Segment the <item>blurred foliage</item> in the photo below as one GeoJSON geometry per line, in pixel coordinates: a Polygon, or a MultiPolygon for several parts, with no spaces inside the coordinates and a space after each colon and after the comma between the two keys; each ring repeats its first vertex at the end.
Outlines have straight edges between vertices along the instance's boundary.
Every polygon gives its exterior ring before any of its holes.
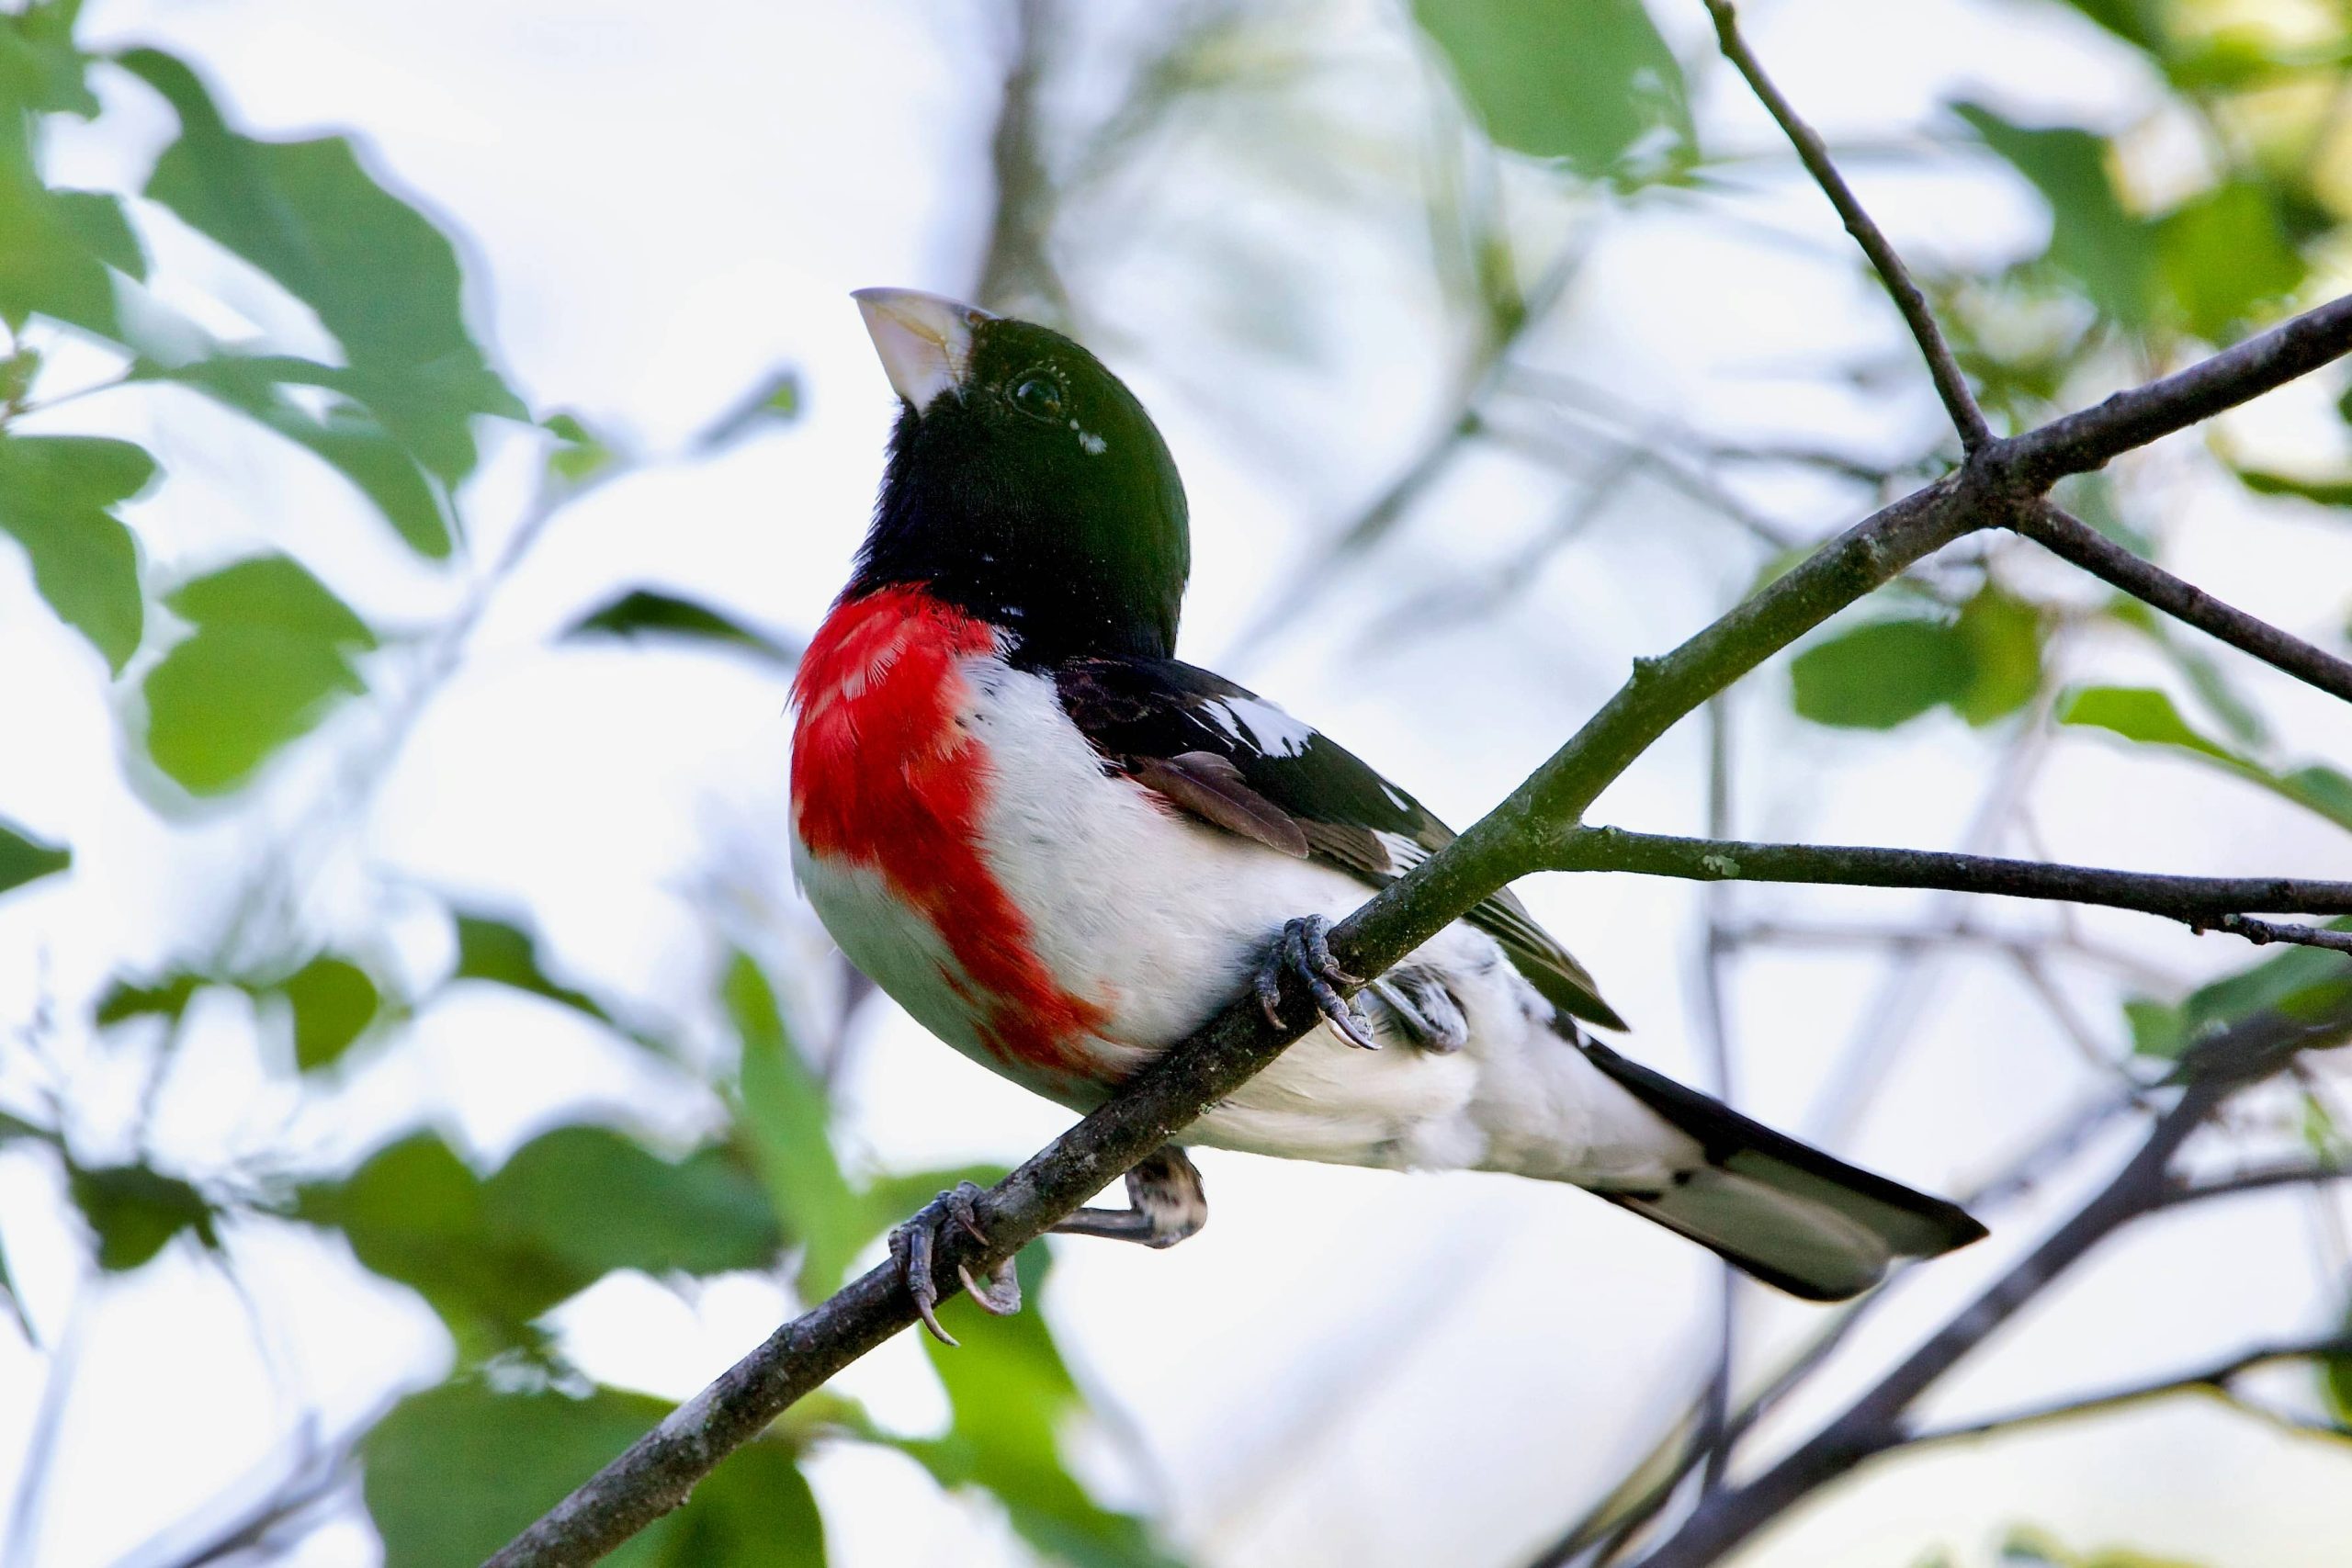
{"type": "Polygon", "coordinates": [[[1696,140],[1681,67],[1640,0],[1572,0],[1565,6],[1542,0],[1415,0],[1414,17],[1451,62],[1467,99],[1496,142],[1514,151],[1563,161],[1571,171],[1588,177],[1615,175],[1637,183],[1683,170],[1695,158],[1696,140]]]}
{"type": "Polygon", "coordinates": [[[70,850],[45,842],[0,819],[0,893],[67,868],[72,860],[70,850]]]}
{"type": "Polygon", "coordinates": [[[2003,1568],[2205,1568],[2202,1564],[2176,1557],[2156,1555],[2124,1548],[2109,1547],[2079,1552],[2069,1550],[2045,1532],[2029,1528],[2013,1530],[2002,1543],[1998,1561],[2003,1568]]]}
{"type": "MultiPolygon", "coordinates": [[[[2178,1060],[2197,1043],[2266,1011],[2294,1021],[2319,1021],[2352,1003],[2352,953],[2297,945],[2195,989],[2175,1005],[2137,998],[2124,1004],[2135,1052],[2165,1062],[2178,1060]]],[[[2338,920],[2333,929],[2352,930],[2352,921],[2338,920]]]]}
{"type": "Polygon", "coordinates": [[[597,637],[701,642],[746,652],[776,668],[789,670],[797,664],[799,649],[785,638],[751,627],[740,620],[691,599],[654,590],[638,589],[627,592],[571,625],[563,636],[573,641],[587,641],[597,637]]]}
{"type": "MultiPolygon", "coordinates": [[[[119,703],[130,764],[177,785],[158,808],[243,797],[305,747],[332,749],[330,719],[343,707],[411,700],[386,660],[450,634],[376,625],[293,545],[164,576],[146,569],[132,505],[174,493],[153,456],[131,441],[19,428],[55,403],[113,387],[181,389],[323,460],[420,561],[471,575],[460,503],[486,417],[534,427],[545,445],[546,507],[558,507],[635,460],[570,412],[533,421],[467,322],[458,248],[344,137],[266,140],[238,131],[189,66],[153,48],[101,58],[76,47],[74,0],[47,0],[0,16],[0,319],[16,337],[0,355],[0,530],[26,554],[35,591],[137,699],[119,703]],[[257,271],[332,340],[324,356],[267,339],[220,342],[162,301],[141,231],[160,211],[257,271]],[[153,96],[178,127],[135,194],[59,189],[43,177],[44,117],[98,115],[96,80],[153,96]],[[58,333],[113,358],[110,379],[62,387],[46,351],[58,333]]],[[[99,1270],[127,1274],[181,1247],[233,1273],[237,1226],[290,1226],[334,1240],[368,1269],[428,1303],[457,1345],[450,1374],[345,1439],[359,1457],[365,1505],[396,1568],[476,1562],[661,1416],[665,1401],[590,1382],[547,1324],[548,1312],[618,1272],[674,1283],[748,1270],[821,1296],[933,1190],[980,1171],[853,1176],[834,1155],[826,1086],[795,1037],[775,982],[740,953],[722,963],[711,1043],[559,976],[526,922],[452,904],[447,970],[415,995],[383,950],[243,917],[218,944],[155,972],[118,974],[85,1019],[121,1052],[152,1052],[156,1077],[194,1018],[248,1020],[266,1060],[322,1101],[371,1054],[411,1050],[409,1022],[469,987],[488,986],[569,1013],[716,1106],[716,1124],[684,1146],[616,1114],[576,1111],[492,1163],[436,1128],[408,1130],[343,1167],[288,1150],[264,1166],[174,1172],[143,1156],[85,1160],[66,1105],[0,1112],[0,1144],[49,1150],[99,1270]]],[[[967,1325],[967,1348],[942,1369],[956,1416],[945,1434],[919,1439],[882,1429],[849,1401],[823,1397],[726,1462],[684,1507],[628,1544],[616,1562],[821,1565],[826,1532],[800,1464],[823,1443],[876,1443],[916,1455],[946,1487],[987,1495],[1045,1556],[1086,1564],[1163,1564],[1139,1519],[1099,1506],[1062,1465],[1061,1439],[1084,1409],[1041,1314],[967,1325]]],[[[576,618],[562,639],[720,648],[788,674],[797,644],[697,601],[639,586],[576,618]]],[[[709,453],[798,417],[801,382],[786,368],[742,395],[693,447],[709,453]]],[[[30,829],[0,820],[0,893],[69,870],[73,855],[30,829]]]]}

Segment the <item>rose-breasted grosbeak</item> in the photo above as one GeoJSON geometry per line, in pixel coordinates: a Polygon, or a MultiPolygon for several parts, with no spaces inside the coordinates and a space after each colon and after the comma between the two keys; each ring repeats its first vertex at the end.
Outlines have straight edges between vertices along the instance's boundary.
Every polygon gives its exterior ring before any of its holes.
{"type": "MultiPolygon", "coordinates": [[[[1843,1299],[1876,1282],[1894,1258],[1935,1256],[1984,1234],[1966,1213],[1799,1144],[1589,1039],[1577,1021],[1623,1028],[1586,972],[1507,891],[1488,899],[1346,1002],[1323,939],[1329,923],[1449,840],[1450,831],[1412,798],[1325,736],[1238,685],[1172,657],[1190,557],[1185,495],[1170,452],[1137,399],[1086,349],[1053,331],[910,290],[863,289],[855,298],[901,406],[873,523],[847,587],[808,647],[797,677],[792,783],[795,868],[804,891],[847,955],[930,1031],[982,1064],[1069,1107],[1087,1110],[1249,985],[1273,1008],[1285,969],[1304,979],[1326,1021],[1182,1134],[1191,1144],[1384,1168],[1484,1168],[1574,1183],[1697,1240],[1758,1278],[1807,1299],[1843,1299]]],[[[1197,1172],[1172,1145],[1128,1177],[1131,1211],[1083,1210],[1058,1229],[1170,1246],[1205,1221],[1197,1172]]],[[[952,1196],[897,1241],[927,1322],[935,1226],[971,1213],[952,1196]]],[[[1005,1274],[973,1293],[1000,1311],[1018,1303],[1005,1274]]]]}

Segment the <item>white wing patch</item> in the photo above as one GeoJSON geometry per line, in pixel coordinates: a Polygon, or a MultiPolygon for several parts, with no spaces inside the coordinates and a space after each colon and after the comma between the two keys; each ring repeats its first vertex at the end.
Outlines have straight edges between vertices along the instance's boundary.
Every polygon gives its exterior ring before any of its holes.
{"type": "Polygon", "coordinates": [[[1202,708],[1231,739],[1251,744],[1261,754],[1271,757],[1293,757],[1301,754],[1316,735],[1316,730],[1271,704],[1254,698],[1234,697],[1203,702],[1202,708]]]}

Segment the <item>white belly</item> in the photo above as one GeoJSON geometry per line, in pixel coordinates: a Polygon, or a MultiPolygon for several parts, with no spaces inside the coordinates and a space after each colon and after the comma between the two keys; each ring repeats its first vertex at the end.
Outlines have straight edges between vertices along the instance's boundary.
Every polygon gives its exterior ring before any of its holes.
{"type": "MultiPolygon", "coordinates": [[[[1243,988],[1272,938],[1295,915],[1345,916],[1370,897],[1366,886],[1340,871],[1289,857],[1182,816],[1127,780],[1104,773],[1096,753],[1062,714],[1050,680],[989,660],[969,660],[964,723],[989,758],[991,780],[983,814],[982,858],[1029,925],[1031,946],[1063,988],[1102,1008],[1106,1020],[1083,1048],[1092,1071],[1083,1077],[1042,1074],[996,1057],[981,1041],[958,970],[937,932],[865,870],[833,864],[794,845],[801,886],[849,957],[925,1027],[976,1059],[1075,1109],[1091,1109],[1118,1080],[1204,1023],[1243,988]]],[[[1549,1012],[1482,932],[1457,922],[1414,955],[1443,970],[1470,1025],[1470,1044],[1454,1054],[1435,1054],[1399,1041],[1375,1052],[1354,1047],[1328,1027],[1316,1030],[1186,1132],[1183,1141],[1335,1163],[1446,1168],[1483,1165],[1525,1137],[1587,1142],[1559,1122],[1563,1096],[1538,1091],[1544,1128],[1502,1126],[1523,1119],[1495,1102],[1495,1091],[1566,1089],[1600,1075],[1536,1020],[1549,1012]]]]}

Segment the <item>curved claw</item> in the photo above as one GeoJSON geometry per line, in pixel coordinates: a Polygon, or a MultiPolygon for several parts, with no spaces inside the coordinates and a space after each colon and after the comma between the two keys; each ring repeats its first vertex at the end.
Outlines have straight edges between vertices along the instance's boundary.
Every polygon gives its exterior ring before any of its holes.
{"type": "MultiPolygon", "coordinates": [[[[989,1239],[978,1224],[974,1204],[984,1190],[967,1180],[940,1194],[888,1235],[888,1247],[924,1327],[940,1342],[953,1348],[960,1343],[937,1321],[936,1309],[940,1297],[933,1277],[941,1230],[952,1224],[985,1247],[989,1239]]],[[[1023,1300],[1010,1258],[999,1262],[983,1282],[976,1280],[966,1264],[957,1264],[956,1274],[977,1305],[995,1315],[1008,1315],[1019,1310],[1023,1300]]]]}
{"type": "Polygon", "coordinates": [[[1281,1028],[1281,980],[1285,972],[1295,976],[1307,990],[1319,1013],[1351,1043],[1364,1049],[1380,1048],[1368,1020],[1336,987],[1363,983],[1339,965],[1329,949],[1329,920],[1320,915],[1295,918],[1288,921],[1252,978],[1257,999],[1269,1021],[1281,1028]]]}

